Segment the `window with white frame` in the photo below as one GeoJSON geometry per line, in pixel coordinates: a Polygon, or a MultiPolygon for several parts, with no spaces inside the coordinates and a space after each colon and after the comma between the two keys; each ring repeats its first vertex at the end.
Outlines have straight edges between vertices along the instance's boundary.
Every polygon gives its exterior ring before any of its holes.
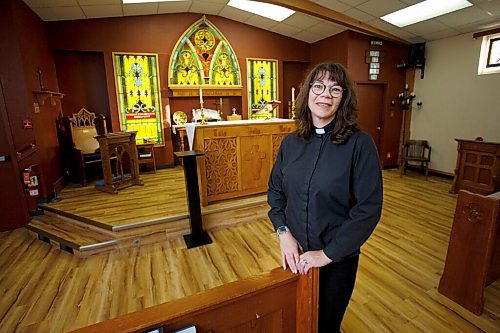
{"type": "Polygon", "coordinates": [[[483,40],[482,42],[478,70],[478,75],[487,74],[500,73],[500,33],[495,34],[483,36],[483,40]]]}

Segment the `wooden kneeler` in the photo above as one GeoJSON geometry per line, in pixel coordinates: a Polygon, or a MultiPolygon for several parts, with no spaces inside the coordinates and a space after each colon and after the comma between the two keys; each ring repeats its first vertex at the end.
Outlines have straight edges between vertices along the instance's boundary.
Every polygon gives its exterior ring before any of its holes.
{"type": "Polygon", "coordinates": [[[500,277],[500,192],[487,196],[461,190],[458,197],[448,249],[444,270],[439,284],[438,291],[453,301],[477,315],[481,315],[484,304],[484,288],[495,281],[500,277]]]}

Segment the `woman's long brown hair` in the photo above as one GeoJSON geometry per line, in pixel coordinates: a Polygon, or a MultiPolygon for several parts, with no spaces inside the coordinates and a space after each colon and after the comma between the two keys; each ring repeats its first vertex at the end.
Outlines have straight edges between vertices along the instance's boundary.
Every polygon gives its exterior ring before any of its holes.
{"type": "Polygon", "coordinates": [[[296,110],[296,115],[297,135],[301,138],[306,140],[310,138],[313,130],[311,111],[308,106],[308,102],[310,90],[310,84],[315,81],[327,78],[339,84],[343,89],[342,98],[338,109],[335,114],[333,119],[334,125],[331,137],[332,142],[338,144],[342,144],[346,142],[353,132],[359,130],[359,125],[357,121],[357,100],[352,81],[349,76],[345,68],[340,64],[333,62],[326,62],[317,65],[310,71],[302,85],[299,93],[297,97],[296,110]]]}

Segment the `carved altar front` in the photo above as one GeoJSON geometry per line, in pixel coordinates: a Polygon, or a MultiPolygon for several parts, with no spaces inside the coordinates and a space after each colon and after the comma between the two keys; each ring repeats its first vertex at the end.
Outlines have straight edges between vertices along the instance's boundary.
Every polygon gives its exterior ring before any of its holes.
{"type": "MultiPolygon", "coordinates": [[[[268,178],[282,140],[285,135],[295,129],[294,121],[285,119],[265,120],[225,121],[196,126],[194,145],[194,149],[205,152],[204,163],[199,163],[199,169],[202,205],[206,205],[210,202],[254,194],[267,192],[268,178]]],[[[177,127],[180,132],[183,128],[177,127]]]]}

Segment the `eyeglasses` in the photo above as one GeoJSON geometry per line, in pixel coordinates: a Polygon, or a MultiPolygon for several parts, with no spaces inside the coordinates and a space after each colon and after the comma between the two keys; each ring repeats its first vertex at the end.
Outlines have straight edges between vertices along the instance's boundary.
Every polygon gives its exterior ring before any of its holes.
{"type": "MultiPolygon", "coordinates": [[[[327,85],[326,85],[321,82],[312,82],[314,83],[310,83],[311,89],[312,92],[317,95],[321,95],[325,90],[327,87],[327,85]]],[[[329,91],[332,97],[340,97],[344,91],[342,87],[338,85],[331,85],[333,86],[328,86],[329,87],[329,91]]]]}

